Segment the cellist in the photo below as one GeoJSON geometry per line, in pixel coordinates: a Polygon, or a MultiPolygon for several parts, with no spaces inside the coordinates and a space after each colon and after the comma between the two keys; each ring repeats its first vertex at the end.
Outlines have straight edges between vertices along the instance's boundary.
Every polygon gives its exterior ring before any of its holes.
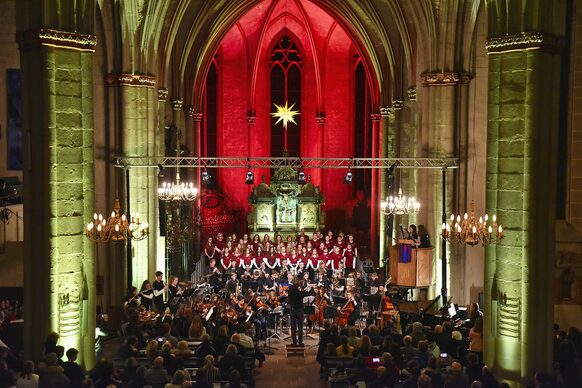
{"type": "Polygon", "coordinates": [[[335,323],[339,326],[344,326],[348,324],[350,317],[355,310],[357,304],[352,293],[350,292],[346,292],[346,298],[347,300],[343,307],[338,310],[339,314],[335,319],[335,323]]]}

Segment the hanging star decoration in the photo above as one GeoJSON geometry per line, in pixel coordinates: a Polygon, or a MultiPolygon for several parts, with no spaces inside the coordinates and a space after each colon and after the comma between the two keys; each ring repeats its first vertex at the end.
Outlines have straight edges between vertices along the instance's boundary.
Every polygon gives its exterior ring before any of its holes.
{"type": "Polygon", "coordinates": [[[274,104],[277,110],[276,112],[271,113],[272,117],[278,118],[275,125],[282,121],[284,126],[282,127],[287,128],[288,121],[297,125],[296,120],[295,122],[294,116],[299,115],[299,111],[293,111],[294,103],[289,107],[286,100],[285,105],[281,105],[274,104]]]}

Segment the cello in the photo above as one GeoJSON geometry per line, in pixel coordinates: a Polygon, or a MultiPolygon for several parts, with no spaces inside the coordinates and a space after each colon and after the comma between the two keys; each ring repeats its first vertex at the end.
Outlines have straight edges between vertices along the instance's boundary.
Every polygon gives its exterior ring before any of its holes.
{"type": "Polygon", "coordinates": [[[348,322],[349,318],[353,312],[354,312],[356,307],[351,294],[347,294],[349,295],[348,300],[344,305],[339,311],[339,315],[334,319],[334,323],[338,325],[339,326],[344,326],[348,324],[348,322]]]}
{"type": "Polygon", "coordinates": [[[327,305],[327,301],[322,292],[320,291],[319,290],[317,297],[316,295],[315,304],[315,313],[310,315],[309,318],[310,321],[319,323],[320,324],[324,321],[325,317],[324,316],[325,309],[327,305]]]}

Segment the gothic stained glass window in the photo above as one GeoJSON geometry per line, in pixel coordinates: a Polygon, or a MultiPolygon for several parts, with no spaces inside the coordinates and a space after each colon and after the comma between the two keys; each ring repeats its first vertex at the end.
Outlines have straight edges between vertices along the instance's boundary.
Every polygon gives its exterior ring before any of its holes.
{"type": "MultiPolygon", "coordinates": [[[[284,105],[286,101],[290,105],[295,104],[294,110],[301,111],[301,74],[302,58],[297,46],[287,35],[284,35],[275,45],[271,53],[270,63],[271,99],[270,110],[274,111],[274,104],[284,105]]],[[[294,117],[297,124],[289,123],[287,134],[287,140],[288,156],[300,156],[300,140],[301,116],[299,115],[294,117]]],[[[284,130],[280,124],[275,127],[276,118],[271,118],[271,156],[276,157],[283,156],[284,145],[285,141],[284,136],[284,130]]]]}

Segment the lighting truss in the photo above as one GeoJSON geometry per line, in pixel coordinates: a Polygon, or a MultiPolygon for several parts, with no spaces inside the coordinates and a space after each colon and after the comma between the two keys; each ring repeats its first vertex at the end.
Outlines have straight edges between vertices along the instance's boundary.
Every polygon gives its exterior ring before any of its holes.
{"type": "Polygon", "coordinates": [[[256,168],[274,168],[289,167],[293,168],[340,169],[387,169],[394,167],[405,169],[441,169],[445,168],[452,169],[458,168],[458,158],[334,158],[264,157],[185,157],[133,157],[117,156],[112,159],[115,166],[121,168],[154,168],[165,167],[196,168],[239,168],[243,169],[256,168]]]}

